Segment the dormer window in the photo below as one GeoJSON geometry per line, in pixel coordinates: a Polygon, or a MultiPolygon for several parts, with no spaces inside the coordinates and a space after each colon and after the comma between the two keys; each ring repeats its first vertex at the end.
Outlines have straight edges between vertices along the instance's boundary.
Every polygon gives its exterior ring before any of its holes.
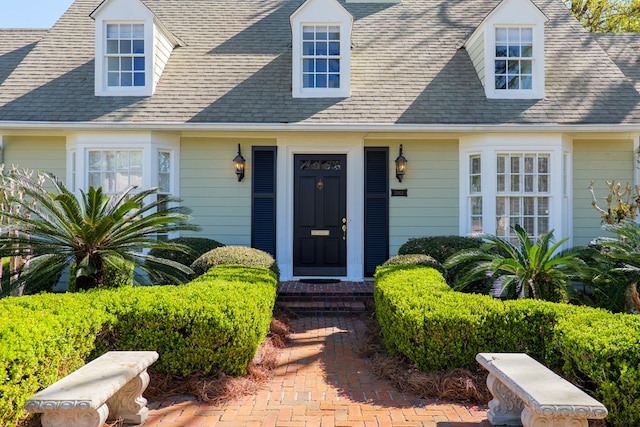
{"type": "Polygon", "coordinates": [[[346,9],[335,0],[307,0],[291,17],[293,47],[292,48],[292,95],[297,98],[340,97],[348,97],[350,93],[350,56],[351,30],[353,18],[346,9]]]}
{"type": "Polygon", "coordinates": [[[531,90],[533,86],[533,32],[531,27],[498,27],[495,31],[495,89],[508,91],[515,90],[531,90]]]}
{"type": "Polygon", "coordinates": [[[543,99],[545,94],[544,29],[547,18],[530,0],[503,0],[481,23],[464,45],[477,72],[485,91],[486,97],[490,99],[543,99]]]}
{"type": "Polygon", "coordinates": [[[144,24],[106,24],[106,48],[107,82],[108,87],[145,87],[145,47],[144,24]]]}
{"type": "Polygon", "coordinates": [[[152,96],[171,53],[175,47],[183,45],[181,41],[170,32],[146,5],[139,0],[104,0],[90,15],[95,21],[95,96],[152,96]]]}

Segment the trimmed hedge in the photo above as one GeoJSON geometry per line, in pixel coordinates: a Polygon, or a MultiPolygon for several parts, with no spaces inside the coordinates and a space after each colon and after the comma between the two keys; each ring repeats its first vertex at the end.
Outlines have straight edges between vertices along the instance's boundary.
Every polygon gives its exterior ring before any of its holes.
{"type": "Polygon", "coordinates": [[[477,238],[453,235],[446,236],[430,236],[410,239],[401,246],[398,251],[398,255],[417,254],[429,255],[441,263],[444,263],[448,257],[461,250],[465,249],[480,248],[483,239],[477,238]]]}
{"type": "Polygon", "coordinates": [[[212,250],[202,255],[191,264],[191,267],[197,275],[203,274],[211,268],[218,265],[240,265],[250,267],[261,267],[270,269],[279,277],[280,272],[277,264],[274,258],[268,253],[258,249],[242,246],[224,246],[212,250]]]}
{"type": "Polygon", "coordinates": [[[466,294],[453,291],[435,269],[415,266],[388,266],[376,270],[374,293],[377,317],[385,343],[391,353],[402,353],[424,371],[443,370],[458,368],[479,369],[474,356],[480,352],[524,352],[584,388],[597,399],[601,400],[610,411],[607,420],[615,425],[626,426],[640,425],[640,317],[632,315],[613,314],[604,310],[533,300],[502,301],[483,295],[466,294]]]}
{"type": "Polygon", "coordinates": [[[161,356],[148,370],[183,376],[193,372],[210,374],[244,375],[248,364],[268,332],[276,297],[277,279],[273,272],[262,268],[247,268],[236,266],[218,266],[196,280],[184,286],[139,287],[99,290],[73,294],[48,294],[0,300],[0,370],[5,378],[0,384],[0,426],[13,427],[27,414],[22,409],[24,402],[36,392],[68,374],[108,350],[156,350],[161,356]]]}

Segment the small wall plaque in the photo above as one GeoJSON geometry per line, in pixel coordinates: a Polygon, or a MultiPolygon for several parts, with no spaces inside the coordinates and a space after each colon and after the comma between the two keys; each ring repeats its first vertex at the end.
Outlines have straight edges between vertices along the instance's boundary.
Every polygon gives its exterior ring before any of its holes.
{"type": "Polygon", "coordinates": [[[407,197],[408,195],[408,190],[406,189],[391,189],[391,196],[394,197],[400,196],[401,197],[407,197]]]}

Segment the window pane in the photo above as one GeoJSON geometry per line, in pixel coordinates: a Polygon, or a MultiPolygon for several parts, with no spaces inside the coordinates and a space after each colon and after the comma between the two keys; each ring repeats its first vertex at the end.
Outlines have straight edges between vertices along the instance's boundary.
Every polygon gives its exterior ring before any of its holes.
{"type": "Polygon", "coordinates": [[[538,215],[547,216],[549,215],[549,198],[547,197],[541,197],[539,198],[538,199],[538,215]]]}
{"type": "Polygon", "coordinates": [[[326,26],[320,27],[322,26],[320,26],[316,28],[316,40],[328,40],[328,30],[326,26]]]}
{"type": "Polygon", "coordinates": [[[497,192],[501,193],[506,191],[506,188],[505,175],[498,175],[497,178],[496,186],[497,192]]]}
{"type": "Polygon", "coordinates": [[[549,218],[547,217],[541,217],[539,218],[538,219],[538,229],[537,231],[538,235],[545,234],[549,232],[549,218]]]}
{"type": "Polygon", "coordinates": [[[520,57],[520,46],[511,46],[511,44],[508,48],[508,57],[512,58],[516,58],[520,57]]]}
{"type": "Polygon", "coordinates": [[[115,172],[107,172],[103,174],[103,179],[102,186],[104,191],[107,192],[116,192],[116,185],[115,172]]]}
{"type": "Polygon", "coordinates": [[[522,89],[532,89],[532,78],[529,76],[522,76],[520,79],[521,90],[522,89]]]}
{"type": "Polygon", "coordinates": [[[498,89],[506,89],[506,76],[496,76],[495,79],[495,88],[498,89]]]}
{"type": "Polygon", "coordinates": [[[521,40],[523,44],[529,43],[533,43],[532,34],[532,28],[521,28],[521,40]]]}
{"type": "Polygon", "coordinates": [[[506,74],[506,67],[507,61],[503,60],[496,60],[495,63],[495,73],[498,74],[506,74]]]}
{"type": "Polygon", "coordinates": [[[116,186],[115,191],[120,192],[121,192],[125,190],[129,187],[129,175],[125,173],[117,173],[116,176],[116,186]]]}
{"type": "Polygon", "coordinates": [[[530,45],[524,45],[526,46],[522,46],[521,52],[521,56],[524,57],[532,57],[533,55],[533,47],[530,45]]]}
{"type": "Polygon", "coordinates": [[[137,150],[135,151],[131,151],[130,154],[130,166],[132,170],[142,170],[142,151],[137,150]]]}
{"type": "Polygon", "coordinates": [[[520,71],[520,61],[516,60],[509,60],[508,62],[507,60],[508,68],[508,73],[509,75],[518,74],[520,71]]]}
{"type": "Polygon", "coordinates": [[[130,40],[120,40],[119,44],[120,48],[119,52],[122,54],[128,54],[132,53],[132,41],[130,40]]]}
{"type": "Polygon", "coordinates": [[[315,85],[315,78],[313,74],[303,74],[303,87],[306,88],[313,88],[315,85]]]}
{"type": "Polygon", "coordinates": [[[124,71],[131,71],[133,68],[133,58],[131,57],[122,57],[121,60],[121,70],[124,71]]]}
{"type": "Polygon", "coordinates": [[[314,40],[315,30],[313,26],[303,26],[303,40],[314,40]]]}
{"type": "Polygon", "coordinates": [[[118,25],[114,24],[107,24],[106,28],[107,38],[110,39],[118,38],[118,25]]]}
{"type": "Polygon", "coordinates": [[[481,215],[482,213],[482,198],[480,197],[472,197],[471,200],[471,211],[472,215],[481,215]]]}
{"type": "Polygon", "coordinates": [[[512,156],[510,160],[510,166],[511,170],[509,171],[513,174],[516,174],[520,172],[520,157],[518,156],[512,156]]]}
{"type": "Polygon", "coordinates": [[[133,57],[134,70],[139,71],[144,71],[145,69],[145,58],[143,57],[135,57],[134,59],[133,57]]]}
{"type": "Polygon", "coordinates": [[[476,175],[471,177],[471,191],[472,193],[476,193],[481,191],[481,177],[476,175]]]}
{"type": "Polygon", "coordinates": [[[332,72],[336,73],[340,71],[340,60],[336,59],[331,59],[328,61],[329,65],[329,71],[332,72]]]}
{"type": "Polygon", "coordinates": [[[118,40],[108,40],[107,43],[107,54],[115,54],[119,53],[119,44],[118,40]]]}
{"type": "Polygon", "coordinates": [[[99,172],[90,172],[88,175],[88,182],[89,186],[96,188],[100,187],[101,185],[101,173],[99,172]]]}
{"type": "Polygon", "coordinates": [[[129,152],[127,151],[119,151],[117,154],[117,168],[120,169],[128,169],[129,167],[129,152]]]}
{"type": "Polygon", "coordinates": [[[499,215],[505,215],[506,213],[506,198],[502,197],[497,197],[496,200],[496,214],[499,215]]]}
{"type": "Polygon", "coordinates": [[[326,56],[328,52],[328,43],[324,41],[319,41],[315,43],[315,50],[316,48],[315,54],[319,56],[326,56]]]}
{"type": "Polygon", "coordinates": [[[133,24],[132,29],[132,37],[138,39],[144,39],[144,24],[133,24]]]}
{"type": "Polygon", "coordinates": [[[329,29],[329,40],[340,40],[340,27],[338,26],[330,26],[329,29]]]}
{"type": "Polygon", "coordinates": [[[108,71],[119,71],[120,69],[120,63],[119,58],[115,57],[109,57],[107,60],[108,67],[108,71]]]}
{"type": "Polygon", "coordinates": [[[548,173],[549,171],[548,165],[549,163],[549,157],[547,156],[539,156],[538,159],[538,173],[548,173]]]}
{"type": "Polygon", "coordinates": [[[473,174],[477,174],[481,173],[481,160],[479,156],[475,156],[471,157],[471,173],[473,174]]]}
{"type": "Polygon", "coordinates": [[[133,40],[132,45],[133,43],[133,53],[138,54],[144,54],[144,40],[133,40]]]}
{"type": "Polygon", "coordinates": [[[140,72],[136,72],[135,74],[134,72],[134,86],[141,87],[145,86],[145,74],[140,72]]]}
{"type": "Polygon", "coordinates": [[[303,71],[306,72],[313,72],[314,70],[314,62],[316,62],[312,59],[304,59],[303,62],[303,71]]]}
{"type": "Polygon", "coordinates": [[[525,185],[524,191],[528,193],[534,192],[534,176],[532,175],[526,175],[524,178],[524,187],[525,185]]]}
{"type": "Polygon", "coordinates": [[[129,24],[120,24],[120,33],[119,37],[122,39],[128,38],[132,38],[132,26],[129,24]]]}
{"type": "Polygon", "coordinates": [[[140,173],[131,173],[129,176],[129,185],[139,187],[143,186],[142,185],[142,174],[140,173]]]}
{"type": "Polygon", "coordinates": [[[496,28],[496,42],[506,42],[507,40],[507,29],[505,28],[496,28]]]}
{"type": "Polygon", "coordinates": [[[534,159],[536,158],[529,156],[525,156],[524,161],[524,172],[527,173],[533,173],[534,171],[534,159]]]}
{"type": "Polygon", "coordinates": [[[327,68],[328,60],[326,59],[316,59],[316,64],[315,62],[316,68],[316,72],[327,72],[327,68]]]}
{"type": "Polygon", "coordinates": [[[119,86],[120,78],[120,77],[118,72],[109,72],[108,75],[108,80],[107,82],[108,86],[119,86]]]}
{"type": "Polygon", "coordinates": [[[528,235],[535,235],[535,230],[536,232],[535,225],[535,219],[531,217],[524,217],[523,220],[522,227],[524,228],[528,235]]]}
{"type": "Polygon", "coordinates": [[[340,43],[338,42],[330,42],[329,45],[329,55],[333,56],[337,56],[340,55],[340,43]]]}
{"type": "Polygon", "coordinates": [[[535,198],[531,197],[526,197],[525,196],[523,205],[524,209],[524,215],[526,215],[531,216],[535,214],[535,198]]]}
{"type": "Polygon", "coordinates": [[[104,170],[108,170],[110,171],[115,169],[115,152],[111,151],[105,151],[107,152],[103,152],[104,165],[103,166],[104,170]]]}
{"type": "Polygon", "coordinates": [[[130,73],[124,73],[121,75],[120,84],[122,86],[132,86],[132,74],[130,73]]]}
{"type": "Polygon", "coordinates": [[[511,44],[519,44],[520,42],[520,28],[508,28],[508,43],[511,44]]]}
{"type": "Polygon", "coordinates": [[[541,192],[547,192],[549,191],[548,180],[548,176],[546,175],[542,175],[538,177],[538,191],[541,192]]]}
{"type": "Polygon", "coordinates": [[[496,57],[499,58],[503,58],[507,57],[507,46],[505,45],[496,45],[496,57]]]}
{"type": "Polygon", "coordinates": [[[519,202],[520,198],[516,197],[513,197],[509,198],[509,212],[511,216],[519,216],[521,211],[521,207],[519,202]]]}
{"type": "Polygon", "coordinates": [[[323,74],[320,74],[316,75],[316,87],[321,88],[326,88],[327,86],[327,76],[323,74]]]}
{"type": "Polygon", "coordinates": [[[340,79],[339,74],[329,74],[329,83],[328,87],[333,88],[340,88],[340,79]]]}
{"type": "Polygon", "coordinates": [[[315,46],[314,42],[303,42],[303,50],[302,54],[306,56],[310,56],[314,55],[315,51],[314,45],[315,46]]]}
{"type": "Polygon", "coordinates": [[[508,80],[508,88],[511,89],[519,89],[519,77],[515,76],[516,77],[510,77],[508,80]]]}
{"type": "Polygon", "coordinates": [[[521,60],[520,63],[520,72],[523,74],[531,74],[532,72],[532,61],[530,60],[521,60]]]}
{"type": "Polygon", "coordinates": [[[471,223],[471,232],[474,233],[481,233],[482,231],[482,217],[473,217],[471,223]]]}

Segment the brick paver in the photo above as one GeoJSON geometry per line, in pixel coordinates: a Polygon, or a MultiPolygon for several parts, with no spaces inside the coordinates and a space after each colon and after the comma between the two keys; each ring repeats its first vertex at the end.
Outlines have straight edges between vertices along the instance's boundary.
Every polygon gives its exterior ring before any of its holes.
{"type": "Polygon", "coordinates": [[[144,427],[391,427],[487,427],[486,408],[421,399],[412,394],[399,392],[387,381],[377,378],[367,369],[367,361],[357,356],[366,328],[364,322],[357,317],[304,317],[293,320],[291,342],[280,354],[279,363],[269,384],[255,395],[220,405],[205,403],[186,396],[179,396],[160,402],[149,402],[150,416],[144,427]]]}

